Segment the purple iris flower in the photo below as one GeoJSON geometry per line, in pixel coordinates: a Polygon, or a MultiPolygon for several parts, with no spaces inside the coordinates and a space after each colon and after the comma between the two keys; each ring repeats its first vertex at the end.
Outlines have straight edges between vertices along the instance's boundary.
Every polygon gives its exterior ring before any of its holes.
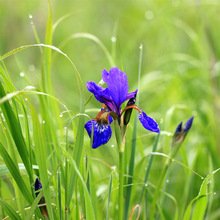
{"type": "Polygon", "coordinates": [[[87,88],[90,92],[94,94],[95,98],[100,102],[104,104],[104,106],[95,118],[89,121],[84,125],[90,137],[92,136],[92,130],[93,132],[93,141],[92,148],[96,148],[102,145],[107,143],[111,137],[112,131],[110,125],[113,120],[111,116],[116,120],[120,121],[123,113],[131,109],[136,109],[139,113],[139,119],[145,129],[155,132],[160,133],[159,128],[157,123],[155,120],[148,116],[134,104],[130,101],[125,109],[121,110],[121,105],[127,100],[132,100],[136,98],[137,90],[130,93],[128,92],[129,88],[126,74],[122,71],[116,67],[112,67],[108,73],[105,69],[102,72],[102,77],[103,81],[107,83],[107,88],[103,88],[92,81],[87,82],[87,88]]]}

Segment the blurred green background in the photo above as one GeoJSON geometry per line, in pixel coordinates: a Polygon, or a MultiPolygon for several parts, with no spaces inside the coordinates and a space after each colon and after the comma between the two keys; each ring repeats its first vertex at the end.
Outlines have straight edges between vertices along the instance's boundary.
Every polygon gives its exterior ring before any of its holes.
{"type": "MultiPolygon", "coordinates": [[[[220,126],[220,98],[219,94],[220,80],[220,15],[220,2],[216,0],[190,0],[186,1],[174,0],[140,0],[116,1],[86,0],[64,1],[51,0],[53,23],[55,24],[60,18],[64,18],[56,27],[53,34],[53,44],[69,56],[75,64],[83,79],[86,99],[91,95],[86,88],[86,81],[94,81],[98,83],[101,79],[101,72],[105,67],[108,71],[112,66],[99,44],[89,39],[80,37],[75,39],[68,40],[71,35],[78,33],[88,33],[97,37],[112,55],[115,65],[126,72],[131,92],[137,88],[140,45],[143,44],[143,52],[140,88],[140,102],[139,107],[160,123],[163,132],[173,133],[177,125],[182,121],[187,121],[193,114],[195,117],[192,128],[184,143],[190,166],[194,164],[192,169],[204,176],[210,172],[210,162],[216,170],[220,165],[220,147],[220,126]]],[[[20,46],[37,43],[33,29],[33,23],[41,43],[44,43],[48,12],[47,1],[40,0],[36,1],[0,0],[0,56],[20,46]]],[[[5,63],[16,88],[20,90],[29,85],[38,87],[41,79],[41,68],[42,56],[39,47],[37,47],[24,50],[6,59],[5,63]]],[[[53,95],[64,103],[67,107],[75,112],[79,112],[79,101],[78,88],[73,69],[67,59],[53,51],[51,76],[53,95]]],[[[151,151],[151,145],[155,139],[138,124],[137,161],[151,151]]],[[[112,166],[116,164],[114,154],[116,149],[109,147],[115,144],[114,138],[108,144],[92,152],[95,157],[99,157],[106,161],[112,166]]],[[[175,197],[179,198],[184,183],[179,175],[175,179],[175,173],[183,172],[183,168],[176,165],[168,186],[171,192],[176,191],[175,197]]],[[[160,170],[161,158],[155,157],[155,162],[149,180],[156,184],[160,170]]],[[[163,134],[159,145],[158,151],[168,154],[171,136],[163,134]]],[[[196,176],[190,190],[189,201],[197,195],[201,182],[196,176]]],[[[219,203],[219,193],[217,193],[212,207],[214,219],[220,215],[217,210],[219,203]]],[[[93,98],[86,107],[87,110],[91,108],[100,108],[100,104],[93,98]]],[[[131,138],[133,118],[128,133],[128,143],[131,138]]],[[[219,186],[215,185],[214,191],[219,192],[219,186]]],[[[95,112],[89,113],[91,118],[95,117],[95,112]]],[[[105,175],[105,170],[101,170],[99,175],[105,175]]],[[[90,143],[87,135],[86,142],[90,143]]],[[[220,177],[217,173],[216,180],[220,177]]]]}

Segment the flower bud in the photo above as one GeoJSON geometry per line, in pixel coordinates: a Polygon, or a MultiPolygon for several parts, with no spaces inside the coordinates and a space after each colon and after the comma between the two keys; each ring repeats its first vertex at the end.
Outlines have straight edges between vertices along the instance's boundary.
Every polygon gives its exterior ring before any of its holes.
{"type": "Polygon", "coordinates": [[[192,125],[193,120],[194,116],[192,116],[182,127],[182,122],[178,125],[172,139],[171,145],[172,149],[171,150],[173,158],[177,152],[178,151],[186,136],[192,125]]]}
{"type": "MultiPolygon", "coordinates": [[[[126,110],[124,114],[124,124],[125,126],[129,123],[132,111],[132,108],[130,108],[126,110]]],[[[129,106],[131,106],[135,104],[136,98],[136,94],[135,97],[131,98],[128,102],[126,107],[129,106]]]]}

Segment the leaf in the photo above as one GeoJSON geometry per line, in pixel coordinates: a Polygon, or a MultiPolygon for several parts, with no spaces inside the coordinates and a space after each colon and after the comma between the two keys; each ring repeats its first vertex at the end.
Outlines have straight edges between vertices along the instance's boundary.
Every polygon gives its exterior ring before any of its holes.
{"type": "Polygon", "coordinates": [[[88,191],[86,184],[78,168],[76,163],[73,159],[71,155],[64,149],[63,148],[63,152],[66,157],[69,161],[72,166],[73,167],[76,174],[79,178],[81,182],[84,192],[85,199],[86,211],[86,219],[93,220],[95,219],[95,216],[92,203],[91,198],[88,191]]]}
{"type": "MultiPolygon", "coordinates": [[[[11,106],[8,101],[5,101],[1,106],[1,108],[5,118],[8,125],[9,129],[14,141],[20,156],[25,166],[31,182],[33,182],[33,175],[31,166],[29,158],[29,155],[27,150],[26,145],[19,122],[16,117],[14,112],[13,111],[11,106]]],[[[6,95],[1,82],[0,83],[0,98],[2,98],[6,96],[6,95]]]]}
{"type": "Polygon", "coordinates": [[[31,115],[33,123],[33,129],[35,148],[35,153],[36,159],[38,163],[40,176],[40,179],[42,183],[44,194],[47,206],[48,213],[50,218],[53,219],[53,213],[51,203],[51,197],[49,185],[49,181],[47,165],[47,159],[46,155],[44,142],[43,139],[41,127],[37,113],[35,109],[31,103],[31,115]]]}
{"type": "Polygon", "coordinates": [[[201,220],[205,217],[204,216],[206,209],[208,199],[207,198],[207,190],[208,184],[213,175],[220,170],[220,168],[214,171],[205,178],[200,188],[200,193],[199,191],[198,197],[201,198],[197,200],[193,215],[192,219],[195,220],[201,220]]]}
{"type": "MultiPolygon", "coordinates": [[[[0,142],[0,153],[7,167],[14,179],[23,195],[29,204],[30,205],[32,204],[33,198],[24,181],[22,178],[18,168],[17,167],[14,163],[7,151],[6,151],[4,147],[0,142]]],[[[38,216],[38,217],[42,217],[40,213],[39,208],[36,212],[38,216]]]]}
{"type": "Polygon", "coordinates": [[[220,168],[214,171],[205,178],[201,185],[200,190],[198,196],[197,196],[192,200],[191,201],[186,210],[184,214],[184,216],[183,220],[189,220],[192,210],[193,205],[196,201],[196,203],[193,214],[192,219],[195,220],[203,220],[206,208],[207,202],[207,186],[209,181],[215,173],[219,171],[220,169],[220,168]]]}
{"type": "Polygon", "coordinates": [[[110,175],[109,186],[108,199],[107,209],[106,214],[106,220],[108,220],[108,217],[109,207],[111,195],[112,185],[112,174],[110,175]]]}
{"type": "Polygon", "coordinates": [[[27,214],[26,219],[31,219],[32,215],[33,215],[35,210],[38,206],[38,204],[43,194],[43,190],[41,191],[40,191],[37,197],[32,204],[30,208],[30,209],[27,214]]]}
{"type": "Polygon", "coordinates": [[[1,207],[5,210],[10,218],[14,220],[21,220],[21,217],[17,214],[15,210],[11,208],[11,206],[7,204],[4,200],[0,198],[0,203],[1,207]]]}

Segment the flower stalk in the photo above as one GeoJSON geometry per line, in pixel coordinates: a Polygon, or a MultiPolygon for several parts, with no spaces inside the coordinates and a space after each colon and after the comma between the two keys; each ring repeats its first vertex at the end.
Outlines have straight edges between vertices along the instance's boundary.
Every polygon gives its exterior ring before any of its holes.
{"type": "Polygon", "coordinates": [[[115,132],[116,140],[119,152],[119,185],[118,202],[118,219],[123,219],[123,213],[124,207],[123,209],[124,203],[123,189],[124,171],[124,151],[123,136],[121,132],[121,130],[119,124],[117,120],[115,120],[115,132]]]}

